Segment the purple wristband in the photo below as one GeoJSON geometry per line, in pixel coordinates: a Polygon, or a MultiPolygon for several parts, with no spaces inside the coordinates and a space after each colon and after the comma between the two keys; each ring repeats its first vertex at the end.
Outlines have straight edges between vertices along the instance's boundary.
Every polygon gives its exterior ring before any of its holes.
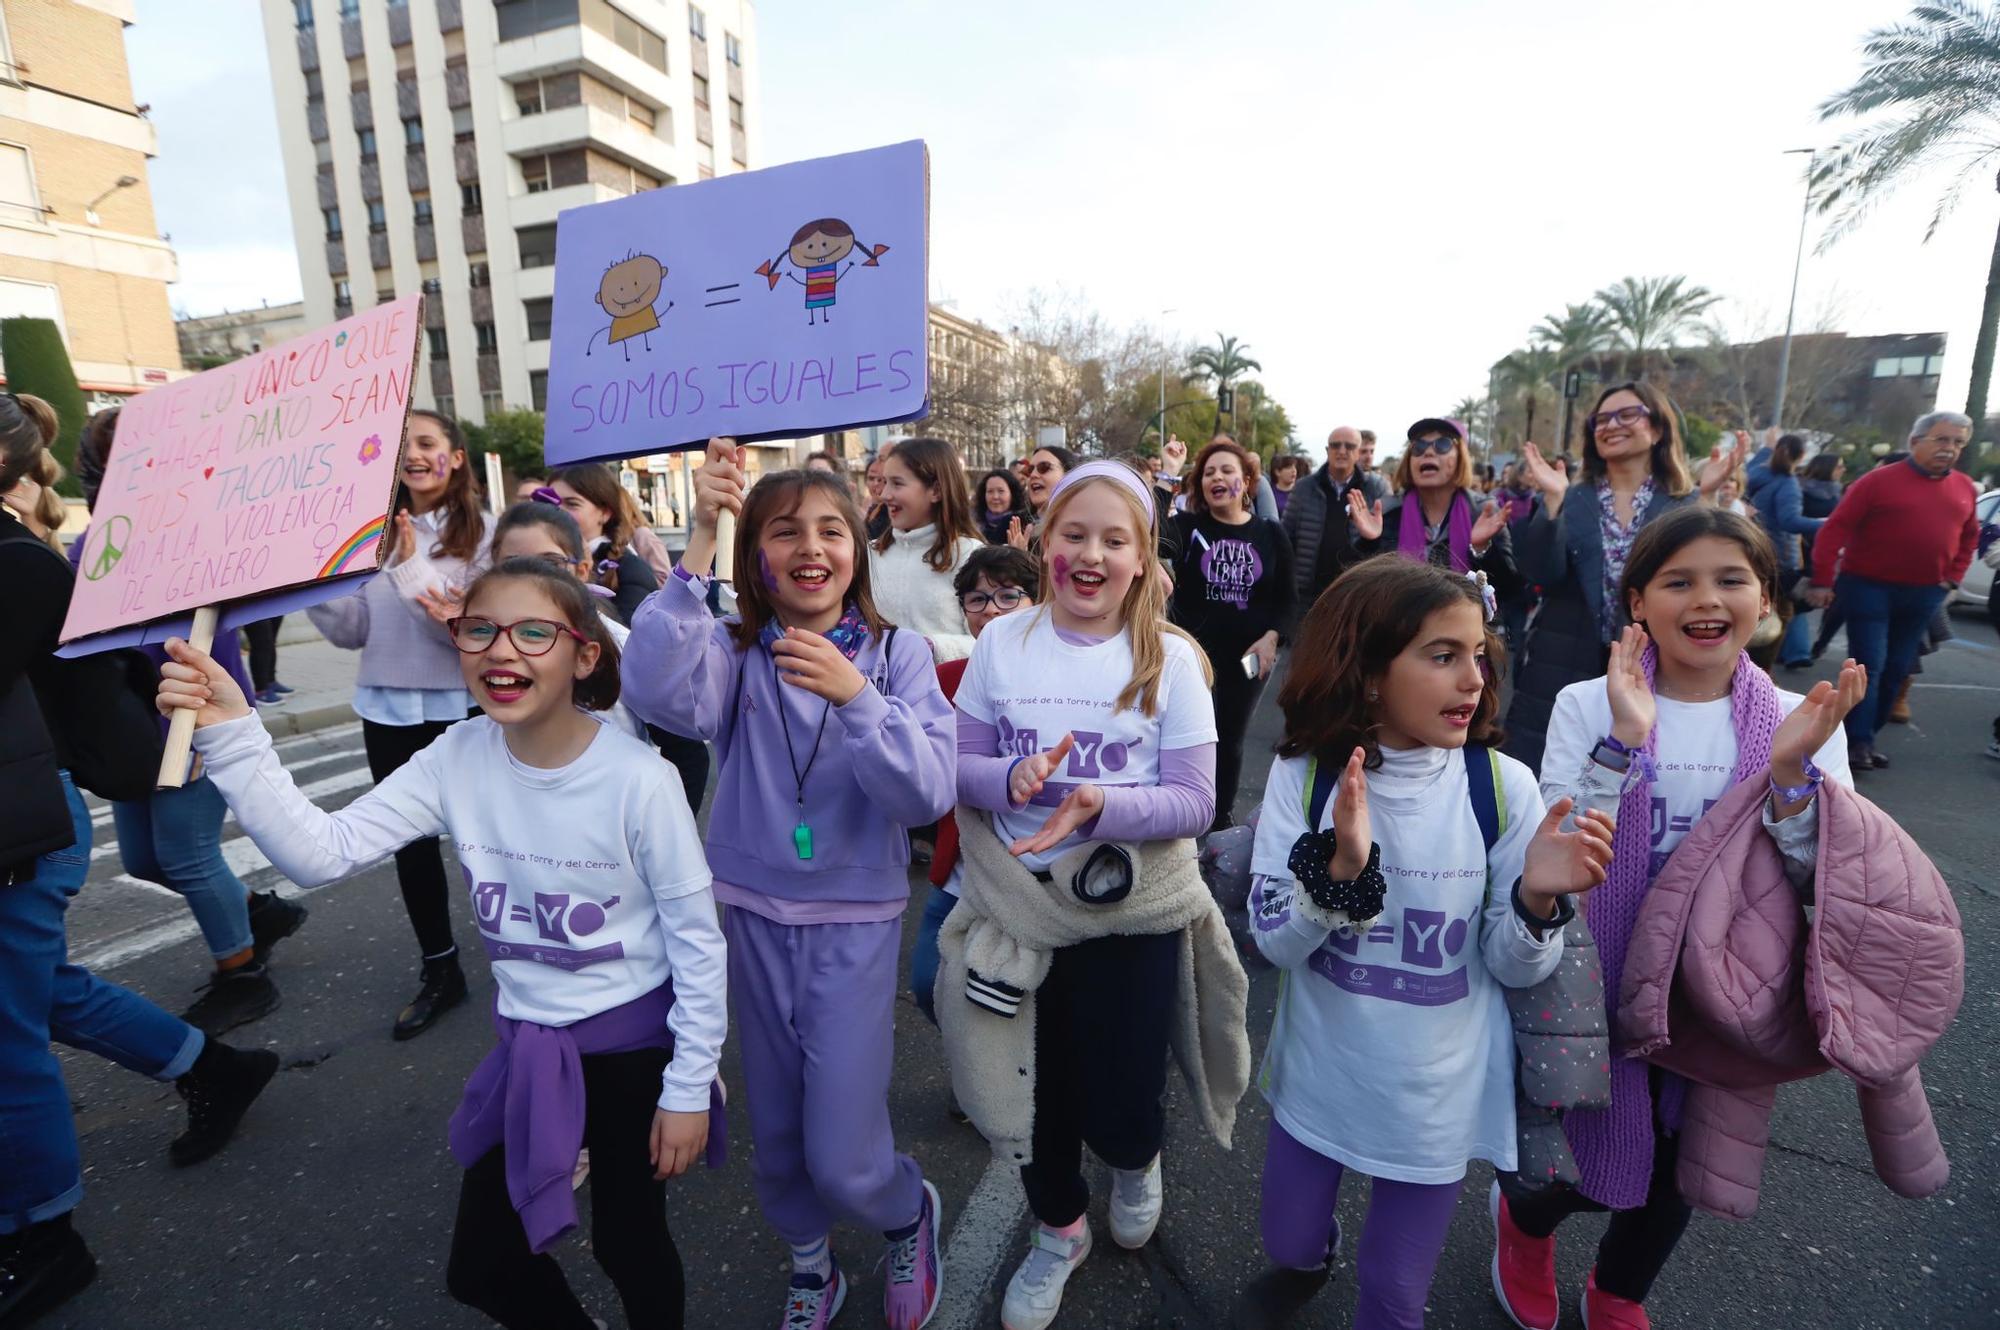
{"type": "Polygon", "coordinates": [[[1606,734],[1600,741],[1601,745],[1616,753],[1629,757],[1634,752],[1631,748],[1621,742],[1614,735],[1606,734]]]}

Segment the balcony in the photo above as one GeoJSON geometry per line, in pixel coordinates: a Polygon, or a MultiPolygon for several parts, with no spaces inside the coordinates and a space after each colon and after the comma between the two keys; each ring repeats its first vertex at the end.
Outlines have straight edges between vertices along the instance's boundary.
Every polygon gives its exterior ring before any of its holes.
{"type": "Polygon", "coordinates": [[[372,128],[374,124],[371,94],[365,87],[350,92],[351,115],[356,130],[372,128]]]}
{"type": "Polygon", "coordinates": [[[553,295],[554,266],[549,265],[520,269],[514,283],[515,294],[523,300],[550,299],[553,295]]]}
{"type": "Polygon", "coordinates": [[[639,59],[593,29],[576,24],[527,37],[501,41],[494,49],[494,73],[508,82],[579,69],[617,89],[656,104],[671,101],[674,86],[669,74],[639,59]]]}
{"type": "Polygon", "coordinates": [[[344,57],[351,60],[363,55],[365,51],[361,20],[356,17],[342,20],[342,44],[344,57]]]}
{"type": "Polygon", "coordinates": [[[362,199],[367,202],[379,201],[384,198],[379,161],[365,160],[360,164],[359,173],[362,199]]]}
{"type": "Polygon", "coordinates": [[[444,299],[441,293],[427,296],[424,307],[424,326],[428,329],[440,329],[446,327],[447,313],[444,299]]]}
{"type": "Polygon", "coordinates": [[[431,356],[429,370],[433,397],[452,397],[451,365],[447,357],[431,356]]]}
{"type": "Polygon", "coordinates": [[[392,46],[400,46],[409,45],[412,41],[411,21],[408,6],[404,5],[391,5],[388,11],[390,33],[392,46]]]}
{"type": "Polygon", "coordinates": [[[414,226],[413,231],[416,257],[420,261],[434,261],[437,257],[437,245],[434,225],[427,223],[419,223],[414,226]]]}
{"type": "Polygon", "coordinates": [[[493,292],[491,285],[472,287],[469,291],[471,314],[474,323],[493,322],[494,301],[493,292]]]}
{"type": "Polygon", "coordinates": [[[481,392],[498,392],[501,388],[501,373],[497,352],[480,352],[476,358],[476,365],[478,385],[481,392]]]}
{"type": "Polygon", "coordinates": [[[344,242],[340,240],[328,240],[326,244],[326,259],[328,272],[331,277],[339,277],[348,274],[348,265],[344,242]]]}
{"type": "Polygon", "coordinates": [[[463,58],[449,60],[445,67],[445,82],[448,107],[455,110],[470,106],[471,101],[468,68],[463,58]]]}
{"type": "Polygon", "coordinates": [[[508,198],[508,217],[511,224],[521,228],[537,225],[555,223],[560,212],[566,209],[628,196],[624,191],[592,183],[584,183],[508,198]]]}
{"type": "Polygon", "coordinates": [[[503,144],[509,155],[518,157],[588,146],[627,165],[663,179],[674,176],[676,165],[671,144],[625,118],[586,104],[503,121],[503,144]]]}
{"type": "Polygon", "coordinates": [[[523,355],[525,366],[530,372],[548,370],[550,361],[551,342],[545,339],[526,343],[523,355]]]}
{"type": "Polygon", "coordinates": [[[320,168],[316,177],[317,203],[323,209],[332,209],[338,206],[338,186],[332,167],[328,165],[320,168]]]}
{"type": "Polygon", "coordinates": [[[320,68],[320,62],[317,48],[316,29],[308,27],[297,30],[296,37],[301,73],[310,73],[320,68]]]}
{"type": "Polygon", "coordinates": [[[384,232],[374,232],[369,235],[369,251],[371,268],[379,270],[391,267],[390,247],[388,237],[384,232]]]}
{"type": "Polygon", "coordinates": [[[713,127],[712,112],[709,104],[695,103],[695,133],[697,141],[703,145],[713,145],[713,127]]]}
{"type": "Polygon", "coordinates": [[[327,142],[329,135],[324,103],[320,98],[308,99],[306,106],[306,114],[310,140],[315,143],[327,142]]]}
{"type": "Polygon", "coordinates": [[[476,182],[480,180],[476,139],[468,139],[453,143],[455,182],[462,185],[476,182]]]}
{"type": "Polygon", "coordinates": [[[461,215],[461,237],[464,250],[469,255],[483,254],[488,249],[483,214],[474,213],[461,215]]]}
{"type": "Polygon", "coordinates": [[[406,187],[413,192],[423,192],[429,190],[427,154],[423,147],[406,150],[405,163],[406,187]]]}
{"type": "MultiPolygon", "coordinates": [[[[405,78],[399,77],[396,86],[397,108],[399,118],[407,120],[421,116],[421,107],[419,86],[414,77],[405,78]]],[[[399,13],[407,13],[407,9],[399,8],[390,12],[399,13]]]]}
{"type": "Polygon", "coordinates": [[[447,33],[460,30],[463,26],[460,0],[437,0],[436,6],[440,32],[447,33]]]}

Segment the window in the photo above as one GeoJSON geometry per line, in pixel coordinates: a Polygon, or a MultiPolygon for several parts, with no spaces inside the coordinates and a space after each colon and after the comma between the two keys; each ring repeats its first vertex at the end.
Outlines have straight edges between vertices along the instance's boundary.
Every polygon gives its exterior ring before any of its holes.
{"type": "Polygon", "coordinates": [[[337,307],[352,307],[352,295],[350,282],[345,279],[339,279],[334,282],[335,303],[337,307]]]}
{"type": "Polygon", "coordinates": [[[705,13],[697,6],[689,5],[689,22],[690,32],[695,39],[706,40],[706,22],[705,13]]]}
{"type": "Polygon", "coordinates": [[[579,7],[583,24],[609,37],[622,49],[663,72],[667,70],[665,42],[661,36],[603,0],[581,0],[579,7]]]}
{"type": "Polygon", "coordinates": [[[43,216],[28,148],[12,144],[0,144],[0,203],[5,205],[5,213],[38,221],[43,216]]]}
{"type": "Polygon", "coordinates": [[[741,131],[744,127],[744,112],[743,103],[740,98],[733,97],[729,99],[729,123],[733,130],[741,131]]]}
{"type": "Polygon", "coordinates": [[[532,408],[537,411],[547,411],[547,400],[548,372],[544,370],[530,371],[531,399],[532,408]]]}
{"type": "Polygon", "coordinates": [[[496,0],[494,8],[498,24],[498,37],[503,41],[528,36],[577,23],[579,19],[580,0],[496,0]]]}
{"type": "Polygon", "coordinates": [[[359,144],[360,156],[363,161],[374,161],[377,157],[377,141],[373,128],[362,128],[357,131],[357,137],[359,144]]]}
{"type": "Polygon", "coordinates": [[[433,225],[433,211],[432,202],[428,194],[412,196],[414,220],[417,225],[424,226],[433,225]]]}
{"type": "Polygon", "coordinates": [[[1926,357],[1920,355],[1901,358],[1901,375],[1908,377],[1922,377],[1925,371],[1926,357]]]}
{"type": "Polygon", "coordinates": [[[450,394],[434,394],[434,408],[440,414],[448,418],[455,418],[455,397],[450,394]]]}
{"type": "Polygon", "coordinates": [[[449,359],[449,348],[447,330],[441,327],[426,329],[429,353],[435,359],[449,359]]]}
{"type": "Polygon", "coordinates": [[[474,261],[469,264],[468,270],[469,276],[469,285],[474,288],[483,288],[490,285],[491,280],[489,263],[483,261],[474,261]]]}
{"type": "Polygon", "coordinates": [[[360,18],[360,0],[340,0],[340,17],[344,20],[360,18]]]}
{"type": "Polygon", "coordinates": [[[342,238],[343,234],[339,208],[322,209],[325,226],[325,238],[329,241],[337,241],[342,238]]]}
{"type": "Polygon", "coordinates": [[[553,265],[555,256],[556,228],[552,223],[538,226],[520,228],[517,233],[520,256],[520,266],[524,269],[553,265]]]}
{"type": "Polygon", "coordinates": [[[502,410],[504,406],[503,392],[496,390],[482,391],[482,407],[485,413],[489,416],[502,410]]]}
{"type": "Polygon", "coordinates": [[[551,334],[552,318],[552,299],[548,298],[525,300],[524,305],[528,330],[528,340],[532,342],[549,340],[551,334]]]}
{"type": "Polygon", "coordinates": [[[1891,378],[1896,377],[1899,371],[1900,363],[1899,357],[1885,357],[1876,360],[1872,377],[1879,378],[1891,378]]]}
{"type": "Polygon", "coordinates": [[[531,194],[548,191],[550,187],[549,161],[546,155],[522,159],[521,164],[522,175],[527,193],[531,194]]]}
{"type": "Polygon", "coordinates": [[[406,147],[413,149],[421,148],[424,143],[424,135],[420,118],[413,117],[402,121],[406,147]]]}
{"type": "Polygon", "coordinates": [[[58,289],[54,284],[5,279],[0,279],[0,318],[26,317],[47,318],[54,322],[66,343],[68,334],[58,289]]]}
{"type": "Polygon", "coordinates": [[[469,106],[453,108],[452,115],[454,142],[468,142],[474,139],[474,123],[473,114],[469,106]]]}
{"type": "Polygon", "coordinates": [[[1943,355],[1930,355],[1926,367],[1926,376],[1938,376],[1942,374],[1943,366],[1943,355]]]}
{"type": "Polygon", "coordinates": [[[297,28],[310,30],[315,27],[312,5],[312,0],[293,0],[297,28]]]}
{"type": "Polygon", "coordinates": [[[541,80],[537,79],[514,85],[514,95],[519,115],[528,116],[542,113],[546,109],[541,80]]]}
{"type": "Polygon", "coordinates": [[[725,32],[725,58],[730,65],[741,66],[742,62],[742,49],[740,39],[732,33],[725,32]]]}
{"type": "Polygon", "coordinates": [[[634,124],[650,132],[656,129],[656,113],[654,109],[628,97],[626,103],[628,119],[634,124]]]}
{"type": "Polygon", "coordinates": [[[477,181],[461,185],[461,212],[466,215],[478,215],[483,213],[483,193],[481,185],[477,181]]]}
{"type": "Polygon", "coordinates": [[[367,209],[370,234],[379,234],[386,231],[386,214],[384,205],[380,200],[368,202],[367,209]]]}
{"type": "Polygon", "coordinates": [[[386,286],[377,289],[376,298],[378,304],[384,304],[392,302],[395,298],[394,287],[386,286]]]}
{"type": "Polygon", "coordinates": [[[706,108],[709,104],[709,80],[704,74],[696,73],[693,78],[695,104],[699,108],[706,108]]]}
{"type": "Polygon", "coordinates": [[[308,99],[319,99],[323,97],[323,78],[320,70],[316,69],[306,72],[305,77],[306,92],[308,99]]]}
{"type": "Polygon", "coordinates": [[[477,351],[482,354],[489,354],[497,352],[497,331],[494,323],[490,321],[474,323],[477,351]]]}
{"type": "Polygon", "coordinates": [[[431,277],[423,280],[421,289],[425,295],[437,296],[442,294],[442,283],[440,278],[431,277]]]}

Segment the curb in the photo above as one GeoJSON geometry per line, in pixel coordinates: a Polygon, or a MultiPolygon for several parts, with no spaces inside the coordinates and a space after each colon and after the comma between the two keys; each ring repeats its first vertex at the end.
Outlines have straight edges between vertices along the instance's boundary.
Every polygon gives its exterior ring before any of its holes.
{"type": "Polygon", "coordinates": [[[265,729],[275,737],[303,735],[347,723],[356,718],[351,704],[343,702],[292,710],[278,710],[259,708],[257,713],[265,729]]]}

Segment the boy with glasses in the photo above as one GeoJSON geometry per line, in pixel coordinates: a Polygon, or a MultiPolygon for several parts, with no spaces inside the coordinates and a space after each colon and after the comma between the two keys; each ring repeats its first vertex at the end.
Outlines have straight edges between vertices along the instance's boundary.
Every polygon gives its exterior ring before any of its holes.
{"type": "MultiPolygon", "coordinates": [[[[1012,546],[987,544],[975,552],[960,569],[954,581],[969,633],[976,639],[994,619],[1033,606],[1039,591],[1039,567],[1033,555],[1012,546]]],[[[911,970],[912,993],[925,1016],[935,1025],[933,995],[939,955],[938,934],[944,921],[958,901],[959,864],[958,831],[954,816],[939,821],[929,880],[935,888],[926,905],[912,957],[911,970]]],[[[954,698],[970,658],[941,662],[937,667],[940,687],[948,701],[954,698]]],[[[953,1102],[953,1116],[963,1119],[953,1102]]]]}

